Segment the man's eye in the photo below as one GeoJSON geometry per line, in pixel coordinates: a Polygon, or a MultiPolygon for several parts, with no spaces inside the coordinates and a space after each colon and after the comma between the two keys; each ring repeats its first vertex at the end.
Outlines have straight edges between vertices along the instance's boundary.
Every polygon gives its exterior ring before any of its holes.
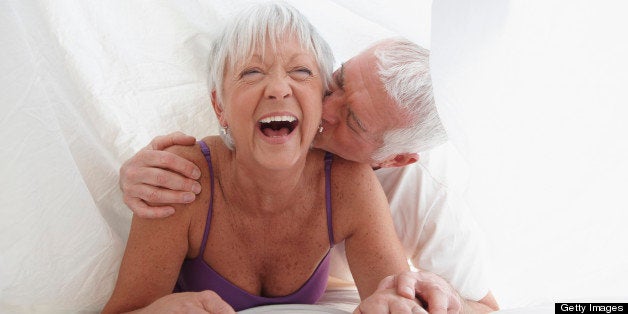
{"type": "Polygon", "coordinates": [[[334,93],[330,90],[326,90],[324,96],[325,97],[327,97],[333,94],[334,93]]]}
{"type": "Polygon", "coordinates": [[[342,82],[340,82],[337,76],[335,77],[333,77],[333,87],[336,89],[343,89],[342,82]]]}

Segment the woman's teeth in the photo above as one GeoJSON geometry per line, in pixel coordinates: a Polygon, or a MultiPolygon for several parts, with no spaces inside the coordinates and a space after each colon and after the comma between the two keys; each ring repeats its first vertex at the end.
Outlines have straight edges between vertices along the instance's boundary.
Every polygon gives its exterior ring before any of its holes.
{"type": "Polygon", "coordinates": [[[298,121],[296,117],[292,116],[271,116],[259,120],[259,127],[263,134],[269,137],[277,137],[289,135],[296,127],[298,125],[298,121]]]}
{"type": "Polygon", "coordinates": [[[293,122],[297,120],[296,117],[292,116],[270,116],[272,117],[267,117],[258,121],[261,123],[268,123],[277,121],[284,122],[293,122]]]}

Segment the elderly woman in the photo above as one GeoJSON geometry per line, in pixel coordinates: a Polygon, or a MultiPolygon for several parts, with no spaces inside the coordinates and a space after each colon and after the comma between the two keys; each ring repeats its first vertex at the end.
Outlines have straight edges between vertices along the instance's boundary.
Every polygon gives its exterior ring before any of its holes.
{"type": "Polygon", "coordinates": [[[210,136],[190,147],[174,147],[170,150],[196,163],[202,170],[202,192],[193,203],[179,206],[174,215],[160,220],[133,218],[130,234],[114,292],[103,312],[119,312],[144,309],[148,312],[184,307],[244,309],[260,305],[284,303],[314,303],[324,292],[328,276],[329,252],[333,245],[345,240],[347,257],[361,297],[372,295],[384,277],[406,271],[408,267],[393,228],[386,198],[369,166],[342,160],[322,151],[310,149],[321,120],[322,99],[330,78],[333,60],[330,48],[301,14],[287,4],[259,5],[238,15],[225,29],[213,44],[210,55],[210,88],[213,107],[223,129],[221,138],[210,136]]]}

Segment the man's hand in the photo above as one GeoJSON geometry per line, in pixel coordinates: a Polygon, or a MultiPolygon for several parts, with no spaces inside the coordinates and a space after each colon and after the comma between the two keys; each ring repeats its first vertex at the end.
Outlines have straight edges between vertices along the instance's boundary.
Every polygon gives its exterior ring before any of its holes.
{"type": "Polygon", "coordinates": [[[125,162],[120,169],[120,186],[123,192],[123,199],[126,205],[138,216],[144,218],[162,218],[173,214],[175,209],[171,206],[150,206],[147,202],[160,204],[177,203],[190,203],[201,190],[201,184],[195,180],[200,179],[200,169],[193,163],[172,153],[163,151],[165,148],[175,145],[184,145],[189,146],[195,144],[195,138],[176,131],[168,135],[155,137],[149,144],[130,159],[125,162]]]}
{"type": "Polygon", "coordinates": [[[377,290],[371,295],[362,301],[352,314],[379,314],[377,313],[386,314],[390,313],[401,314],[405,313],[420,314],[425,314],[429,313],[419,305],[418,301],[415,300],[414,297],[410,299],[399,295],[394,288],[384,288],[380,285],[377,290]]]}
{"type": "Polygon", "coordinates": [[[417,296],[427,309],[430,314],[450,314],[463,312],[463,301],[453,287],[442,278],[435,274],[424,271],[408,271],[400,274],[386,277],[380,283],[377,290],[395,289],[399,295],[412,300],[417,296]]]}
{"type": "Polygon", "coordinates": [[[196,292],[174,293],[163,297],[157,300],[147,307],[139,311],[141,313],[203,313],[228,314],[236,314],[232,307],[223,300],[215,292],[208,290],[204,291],[196,292]]]}

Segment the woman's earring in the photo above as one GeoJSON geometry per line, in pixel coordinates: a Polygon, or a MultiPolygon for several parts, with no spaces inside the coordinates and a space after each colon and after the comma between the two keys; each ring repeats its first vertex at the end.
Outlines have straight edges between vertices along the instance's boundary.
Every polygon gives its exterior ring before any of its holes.
{"type": "Polygon", "coordinates": [[[322,124],[323,122],[321,121],[318,128],[318,133],[322,133],[323,132],[324,128],[322,124]]]}
{"type": "Polygon", "coordinates": [[[231,150],[235,149],[234,148],[234,144],[233,139],[229,131],[229,130],[228,126],[221,126],[220,131],[219,129],[219,134],[225,145],[231,150]]]}

